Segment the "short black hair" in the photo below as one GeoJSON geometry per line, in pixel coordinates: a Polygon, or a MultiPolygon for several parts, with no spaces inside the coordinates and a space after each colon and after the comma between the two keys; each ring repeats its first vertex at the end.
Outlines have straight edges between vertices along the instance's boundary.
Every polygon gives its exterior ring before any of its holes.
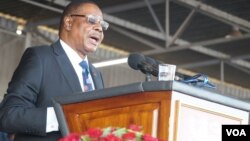
{"type": "Polygon", "coordinates": [[[92,0],[73,0],[65,7],[60,19],[59,32],[62,30],[63,26],[64,22],[63,24],[65,16],[67,16],[74,13],[78,10],[79,5],[85,4],[86,3],[90,3],[94,4],[98,6],[97,3],[92,0]]]}

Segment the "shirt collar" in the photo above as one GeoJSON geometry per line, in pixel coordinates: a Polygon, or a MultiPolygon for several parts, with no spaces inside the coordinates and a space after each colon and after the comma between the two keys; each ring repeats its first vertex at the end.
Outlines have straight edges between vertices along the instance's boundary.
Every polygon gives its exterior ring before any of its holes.
{"type": "MultiPolygon", "coordinates": [[[[81,57],[77,54],[75,50],[74,50],[67,44],[62,40],[60,38],[60,42],[63,48],[66,53],[66,54],[70,60],[72,64],[73,63],[77,63],[78,64],[82,61],[83,61],[81,57]]],[[[87,55],[84,60],[87,61],[87,65],[88,64],[88,60],[87,55]]]]}

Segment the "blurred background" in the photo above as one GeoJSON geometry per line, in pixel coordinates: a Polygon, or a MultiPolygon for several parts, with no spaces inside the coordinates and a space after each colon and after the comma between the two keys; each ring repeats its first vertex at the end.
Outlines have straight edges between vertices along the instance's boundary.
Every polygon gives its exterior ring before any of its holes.
{"type": "MultiPolygon", "coordinates": [[[[139,53],[165,63],[169,64],[173,64],[177,66],[177,72],[185,75],[192,76],[198,73],[203,73],[208,75],[210,81],[217,86],[217,90],[220,94],[231,96],[246,101],[250,101],[250,5],[250,0],[96,0],[95,2],[100,6],[104,13],[104,19],[111,24],[109,28],[105,33],[105,37],[97,52],[88,58],[96,64],[98,68],[103,74],[106,87],[110,87],[124,85],[131,83],[145,81],[145,75],[138,70],[134,70],[128,66],[126,59],[130,53],[139,53]],[[111,65],[99,66],[102,62],[123,59],[119,63],[111,65]]],[[[57,40],[58,27],[61,13],[63,9],[71,0],[0,0],[0,101],[6,91],[7,86],[24,50],[30,46],[50,44],[57,40]]]]}

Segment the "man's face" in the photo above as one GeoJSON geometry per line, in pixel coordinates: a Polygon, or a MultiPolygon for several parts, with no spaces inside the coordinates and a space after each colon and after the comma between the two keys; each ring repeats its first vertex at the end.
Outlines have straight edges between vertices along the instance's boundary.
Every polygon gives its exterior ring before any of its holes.
{"type": "Polygon", "coordinates": [[[90,4],[85,4],[81,6],[78,11],[70,16],[70,17],[72,21],[71,29],[69,32],[69,36],[70,46],[79,53],[85,56],[86,55],[95,52],[97,48],[100,44],[104,38],[103,29],[100,23],[100,20],[103,20],[102,12],[101,11],[96,5],[92,4],[88,3],[90,4]],[[91,23],[91,19],[95,19],[99,22],[95,23],[91,23]],[[76,16],[78,15],[85,15],[83,16],[76,16]]]}

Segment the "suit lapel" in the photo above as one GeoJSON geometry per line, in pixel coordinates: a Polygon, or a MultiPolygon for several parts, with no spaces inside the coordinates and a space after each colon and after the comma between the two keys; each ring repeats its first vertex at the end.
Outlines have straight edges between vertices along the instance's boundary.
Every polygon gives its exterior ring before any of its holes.
{"type": "Polygon", "coordinates": [[[54,49],[54,51],[56,55],[56,59],[59,65],[60,69],[65,77],[68,83],[72,89],[72,92],[78,92],[82,91],[77,75],[71,63],[63,49],[59,41],[56,42],[56,43],[52,45],[54,49]]]}
{"type": "Polygon", "coordinates": [[[92,78],[95,86],[95,89],[100,89],[104,88],[103,84],[103,80],[99,72],[95,69],[93,65],[89,63],[89,67],[92,78]]]}

